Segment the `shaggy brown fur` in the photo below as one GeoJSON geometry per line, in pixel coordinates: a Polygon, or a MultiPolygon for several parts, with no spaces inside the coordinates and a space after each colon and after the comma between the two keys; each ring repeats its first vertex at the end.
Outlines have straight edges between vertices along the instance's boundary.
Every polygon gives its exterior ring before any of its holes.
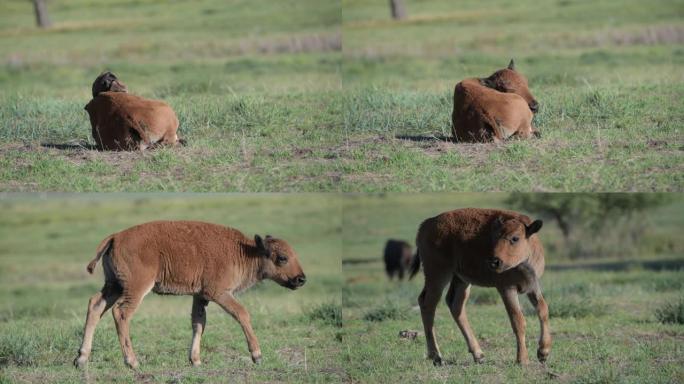
{"type": "Polygon", "coordinates": [[[145,295],[152,291],[159,294],[193,295],[192,320],[193,335],[189,358],[192,365],[199,365],[200,341],[206,320],[205,308],[209,300],[217,303],[240,323],[247,340],[252,359],[257,364],[261,358],[259,344],[252,328],[249,314],[235,298],[235,294],[264,279],[270,279],[287,288],[296,289],[304,284],[306,280],[296,254],[287,242],[267,236],[263,239],[257,235],[251,240],[237,230],[219,225],[189,221],[157,221],[139,225],[111,235],[104,239],[98,247],[96,257],[88,265],[87,269],[91,274],[99,259],[102,258],[105,281],[102,291],[90,298],[82,346],[74,363],[77,367],[83,367],[89,358],[95,326],[104,312],[111,306],[125,362],[130,368],[137,368],[138,362],[132,349],[129,333],[129,321],[145,295]]]}
{"type": "Polygon", "coordinates": [[[399,280],[403,280],[405,271],[409,269],[412,258],[412,248],[410,244],[402,240],[389,239],[386,243],[384,250],[384,258],[386,273],[391,280],[395,274],[397,275],[399,280]]]}
{"type": "Polygon", "coordinates": [[[548,308],[541,291],[539,280],[544,270],[544,250],[537,234],[542,225],[540,220],[533,221],[528,217],[516,212],[500,210],[468,208],[447,212],[424,221],[419,228],[416,241],[418,252],[412,267],[411,278],[417,273],[422,259],[426,285],[418,298],[426,336],[428,356],[438,366],[442,361],[433,328],[435,309],[445,287],[451,283],[445,300],[456,322],[459,327],[476,362],[482,362],[484,356],[466,317],[465,307],[471,284],[497,288],[505,304],[517,341],[517,361],[522,364],[529,362],[525,342],[525,320],[518,301],[518,293],[525,293],[537,311],[541,326],[541,332],[537,354],[539,360],[543,362],[547,359],[552,344],[548,322],[548,308]]]}
{"type": "Polygon", "coordinates": [[[112,74],[108,72],[99,76],[93,84],[93,99],[84,107],[90,118],[93,136],[99,150],[144,150],[158,143],[172,145],[176,145],[182,143],[177,135],[179,122],[175,113],[169,105],[161,101],[147,99],[127,93],[127,87],[112,74]]]}
{"type": "Polygon", "coordinates": [[[523,75],[516,71],[512,60],[507,68],[497,71],[489,77],[481,79],[477,78],[466,79],[457,84],[454,91],[452,119],[453,136],[460,142],[475,142],[500,141],[513,136],[528,138],[538,133],[532,125],[533,112],[537,112],[539,105],[529,91],[527,80],[523,75]]]}

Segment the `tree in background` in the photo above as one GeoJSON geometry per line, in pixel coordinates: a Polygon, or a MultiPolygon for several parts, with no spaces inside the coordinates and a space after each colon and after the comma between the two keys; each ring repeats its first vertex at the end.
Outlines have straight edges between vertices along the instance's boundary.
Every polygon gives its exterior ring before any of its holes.
{"type": "Polygon", "coordinates": [[[52,24],[48,14],[46,0],[33,0],[34,9],[36,18],[37,25],[41,28],[49,28],[52,24]]]}
{"type": "Polygon", "coordinates": [[[563,193],[535,194],[515,193],[509,196],[507,202],[511,207],[555,221],[563,236],[564,250],[571,259],[586,256],[621,256],[634,252],[647,227],[644,222],[646,211],[669,202],[668,196],[664,194],[649,193],[643,194],[622,193],[588,194],[569,194],[563,193]]]}
{"type": "Polygon", "coordinates": [[[392,14],[393,19],[398,20],[405,19],[407,15],[406,14],[406,9],[403,0],[390,0],[391,16],[392,14]]]}

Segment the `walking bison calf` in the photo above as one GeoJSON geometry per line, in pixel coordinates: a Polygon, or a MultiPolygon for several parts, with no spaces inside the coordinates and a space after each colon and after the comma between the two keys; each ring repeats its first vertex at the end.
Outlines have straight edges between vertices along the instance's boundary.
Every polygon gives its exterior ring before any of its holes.
{"type": "Polygon", "coordinates": [[[147,99],[128,93],[127,87],[112,72],[106,72],[97,77],[92,87],[93,98],[84,108],[89,114],[92,130],[92,135],[99,150],[144,150],[159,143],[163,144],[174,145],[181,143],[177,135],[179,122],[175,113],[169,105],[161,101],[147,99]]]}
{"type": "Polygon", "coordinates": [[[286,241],[267,236],[262,238],[256,234],[252,240],[235,229],[209,223],[186,221],[156,221],[132,227],[104,238],[98,248],[96,256],[86,267],[91,274],[97,262],[102,259],[105,283],[101,291],[90,298],[81,348],[74,364],[82,368],[89,358],[95,328],[102,315],[111,307],[125,363],[132,369],[138,366],[129,335],[129,321],[145,295],[152,291],[159,294],[193,295],[192,322],[193,335],[189,356],[192,365],[200,365],[200,340],[206,324],[205,308],[210,300],[215,302],[239,322],[245,335],[252,360],[257,364],[262,357],[257,339],[251,325],[250,315],[235,298],[235,294],[264,279],[270,279],[283,286],[294,290],[302,286],[306,280],[296,254],[286,241]]]}
{"type": "Polygon", "coordinates": [[[488,287],[496,287],[502,298],[517,340],[517,362],[523,364],[528,363],[528,355],[525,343],[525,320],[518,301],[518,294],[525,293],[537,311],[541,326],[537,357],[542,363],[547,359],[552,345],[548,319],[548,308],[541,291],[539,280],[544,270],[544,250],[537,234],[543,225],[540,220],[533,221],[527,216],[511,211],[467,208],[447,212],[426,220],[420,226],[416,241],[418,253],[412,265],[411,278],[416,274],[422,261],[426,284],[418,299],[426,337],[428,357],[438,366],[442,360],[433,329],[435,310],[444,288],[450,283],[446,298],[446,302],[476,362],[482,362],[484,356],[466,317],[465,304],[468,298],[471,284],[488,287]]]}
{"type": "Polygon", "coordinates": [[[386,243],[384,250],[384,259],[386,272],[390,280],[397,274],[399,280],[403,280],[405,271],[409,269],[410,267],[412,256],[412,248],[410,244],[402,240],[389,239],[386,243]]]}
{"type": "Polygon", "coordinates": [[[461,81],[455,87],[453,99],[452,128],[455,139],[462,142],[484,142],[493,141],[498,142],[513,136],[528,138],[539,133],[532,125],[533,113],[537,112],[539,105],[529,90],[527,79],[515,69],[514,61],[512,59],[507,68],[497,71],[488,78],[472,78],[461,81]]]}

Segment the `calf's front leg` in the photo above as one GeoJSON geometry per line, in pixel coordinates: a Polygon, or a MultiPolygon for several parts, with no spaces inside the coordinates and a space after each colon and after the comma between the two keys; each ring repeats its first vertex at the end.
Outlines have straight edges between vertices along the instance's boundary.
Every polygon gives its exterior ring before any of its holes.
{"type": "Polygon", "coordinates": [[[540,362],[544,363],[547,359],[550,352],[552,342],[551,337],[548,316],[548,307],[540,289],[537,285],[533,291],[527,294],[528,298],[533,306],[534,306],[537,312],[540,323],[540,331],[539,346],[537,352],[537,356],[540,362]]]}
{"type": "Polygon", "coordinates": [[[242,305],[229,293],[225,293],[218,298],[213,300],[218,304],[228,313],[239,322],[245,335],[250,353],[253,361],[256,364],[260,363],[261,359],[261,353],[257,339],[251,325],[250,315],[242,305]]]}
{"type": "Polygon", "coordinates": [[[514,332],[516,337],[517,345],[517,363],[524,365],[528,363],[528,354],[525,342],[525,319],[520,307],[518,299],[518,295],[516,287],[507,287],[498,289],[505,306],[514,332]]]}

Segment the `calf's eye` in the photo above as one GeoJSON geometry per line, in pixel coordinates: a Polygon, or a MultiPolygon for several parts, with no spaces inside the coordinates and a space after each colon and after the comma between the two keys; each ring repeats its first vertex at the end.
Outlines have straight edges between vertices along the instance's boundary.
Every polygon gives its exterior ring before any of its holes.
{"type": "Polygon", "coordinates": [[[510,241],[511,241],[512,244],[516,243],[517,241],[518,243],[519,237],[517,236],[513,236],[510,241]]]}
{"type": "Polygon", "coordinates": [[[276,258],[276,262],[278,265],[282,265],[286,263],[287,263],[288,259],[285,257],[281,255],[278,255],[276,258]]]}

